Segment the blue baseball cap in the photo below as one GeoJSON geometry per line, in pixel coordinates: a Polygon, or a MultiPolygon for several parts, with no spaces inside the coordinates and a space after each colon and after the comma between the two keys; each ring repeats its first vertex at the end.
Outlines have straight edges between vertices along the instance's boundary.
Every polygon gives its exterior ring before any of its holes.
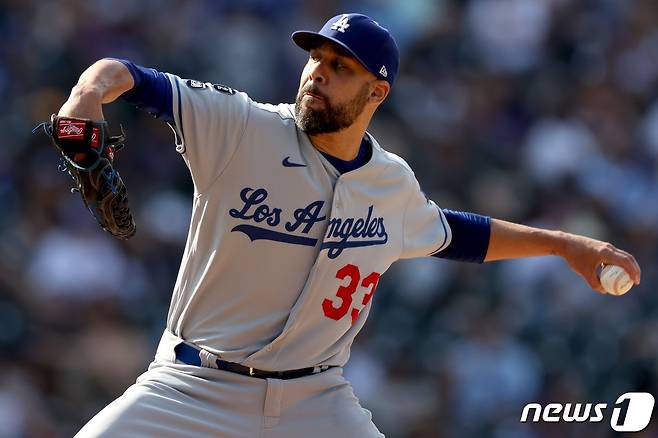
{"type": "Polygon", "coordinates": [[[399,62],[399,48],[389,31],[370,18],[362,14],[351,13],[338,15],[328,20],[319,32],[307,31],[298,31],[291,34],[292,39],[298,46],[307,51],[319,46],[323,41],[329,41],[337,44],[345,49],[359,61],[364,67],[375,75],[378,79],[385,80],[392,86],[398,72],[399,62]]]}

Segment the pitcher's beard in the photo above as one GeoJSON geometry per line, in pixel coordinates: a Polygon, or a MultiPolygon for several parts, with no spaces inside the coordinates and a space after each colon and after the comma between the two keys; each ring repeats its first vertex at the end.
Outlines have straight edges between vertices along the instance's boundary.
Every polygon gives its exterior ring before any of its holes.
{"type": "Polygon", "coordinates": [[[312,87],[306,87],[298,92],[296,99],[295,112],[296,125],[303,131],[310,135],[337,132],[352,125],[356,119],[362,112],[367,102],[369,91],[369,84],[365,84],[353,99],[346,103],[338,105],[332,105],[324,95],[322,101],[325,107],[320,109],[314,109],[302,106],[302,101],[304,97],[304,93],[308,91],[315,94],[312,87]]]}

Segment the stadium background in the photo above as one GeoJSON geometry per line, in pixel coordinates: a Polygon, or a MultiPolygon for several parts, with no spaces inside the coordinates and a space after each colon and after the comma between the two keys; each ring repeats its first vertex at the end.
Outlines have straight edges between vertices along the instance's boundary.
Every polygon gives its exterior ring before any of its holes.
{"type": "MultiPolygon", "coordinates": [[[[651,0],[567,0],[243,1],[112,0],[84,1],[3,0],[0,8],[0,98],[6,107],[0,116],[0,302],[0,437],[69,437],[98,410],[120,394],[149,363],[162,330],[185,239],[191,203],[191,182],[167,127],[122,102],[105,108],[112,124],[124,123],[130,141],[117,158],[138,223],[137,237],[120,243],[98,229],[76,195],[68,193],[70,180],[57,172],[57,157],[44,138],[30,136],[30,129],[60,107],[84,67],[105,56],[128,58],[143,65],[244,90],[261,102],[293,101],[305,55],[290,42],[288,34],[299,28],[318,29],[328,17],[344,11],[363,11],[393,30],[402,51],[401,76],[370,129],[384,146],[408,159],[425,191],[443,207],[468,210],[528,224],[571,231],[610,241],[635,254],[643,269],[643,283],[626,296],[615,298],[592,293],[560,259],[550,257],[475,266],[431,259],[397,262],[380,283],[369,322],[357,341],[346,373],[380,429],[391,437],[526,437],[607,436],[609,425],[519,425],[518,418],[526,402],[613,402],[625,391],[648,391],[658,395],[658,296],[655,289],[658,277],[658,2],[651,0]]],[[[654,423],[641,436],[658,436],[654,423]]]]}

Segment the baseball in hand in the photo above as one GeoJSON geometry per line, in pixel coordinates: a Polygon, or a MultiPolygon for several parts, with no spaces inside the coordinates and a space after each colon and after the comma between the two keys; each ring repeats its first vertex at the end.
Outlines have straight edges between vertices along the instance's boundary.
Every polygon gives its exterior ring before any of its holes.
{"type": "Polygon", "coordinates": [[[599,278],[604,290],[608,293],[614,295],[622,295],[628,292],[634,284],[628,273],[622,267],[615,265],[606,265],[600,270],[599,278]]]}

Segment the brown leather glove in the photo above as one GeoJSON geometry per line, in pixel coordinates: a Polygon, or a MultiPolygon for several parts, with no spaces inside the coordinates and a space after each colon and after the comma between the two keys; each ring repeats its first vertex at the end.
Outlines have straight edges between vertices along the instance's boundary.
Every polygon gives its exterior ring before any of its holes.
{"type": "Polygon", "coordinates": [[[72,191],[78,191],[85,205],[103,229],[119,239],[127,239],[135,234],[136,226],[129,208],[126,188],[118,172],[113,166],[115,152],[123,147],[125,136],[124,132],[117,136],[110,136],[107,122],[53,115],[50,122],[44,122],[37,126],[33,131],[43,128],[62,158],[62,170],[68,172],[75,182],[76,186],[72,191]]]}

